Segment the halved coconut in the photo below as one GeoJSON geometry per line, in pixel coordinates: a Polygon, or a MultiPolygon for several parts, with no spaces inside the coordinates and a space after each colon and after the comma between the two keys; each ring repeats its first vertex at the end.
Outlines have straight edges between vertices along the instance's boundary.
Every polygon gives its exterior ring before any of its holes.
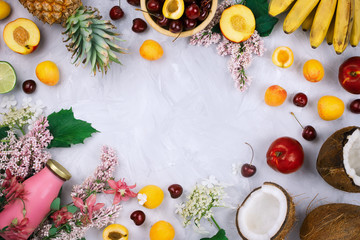
{"type": "Polygon", "coordinates": [[[238,209],[236,216],[236,226],[241,237],[246,240],[277,240],[284,239],[291,229],[295,221],[295,206],[289,194],[280,186],[274,183],[266,182],[262,186],[252,191],[246,198],[238,209]]]}
{"type": "Polygon", "coordinates": [[[300,230],[300,238],[303,240],[356,240],[360,239],[360,206],[348,204],[342,204],[327,204],[316,208],[309,213],[304,220],[300,230]]]}
{"type": "Polygon", "coordinates": [[[329,184],[335,188],[349,192],[360,192],[360,127],[351,126],[338,130],[325,141],[320,150],[317,160],[317,169],[321,177],[329,184]]]}

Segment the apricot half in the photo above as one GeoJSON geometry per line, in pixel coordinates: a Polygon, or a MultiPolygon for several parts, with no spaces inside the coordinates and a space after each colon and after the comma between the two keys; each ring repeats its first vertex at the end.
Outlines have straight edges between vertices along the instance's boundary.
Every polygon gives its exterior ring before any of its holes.
{"type": "Polygon", "coordinates": [[[230,7],[223,11],[220,21],[220,28],[223,35],[229,40],[236,43],[244,41],[248,39],[254,33],[256,24],[254,15],[251,10],[247,7],[243,5],[238,4],[230,7]]]}
{"type": "Polygon", "coordinates": [[[103,234],[103,239],[106,240],[128,240],[128,230],[125,226],[118,224],[111,224],[104,229],[103,234]]]}
{"type": "Polygon", "coordinates": [[[176,20],[182,17],[182,16],[184,12],[184,0],[165,0],[162,11],[165,18],[176,20]]]}
{"type": "Polygon", "coordinates": [[[28,54],[34,51],[37,47],[40,41],[40,32],[36,24],[30,20],[25,18],[19,18],[11,22],[6,25],[3,32],[3,37],[6,44],[11,50],[20,54],[28,54]]]}

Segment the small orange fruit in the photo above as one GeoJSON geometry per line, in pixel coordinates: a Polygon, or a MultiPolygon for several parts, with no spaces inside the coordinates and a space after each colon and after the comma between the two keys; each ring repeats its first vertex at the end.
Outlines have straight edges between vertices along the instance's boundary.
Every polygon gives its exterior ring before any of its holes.
{"type": "Polygon", "coordinates": [[[272,85],[266,90],[265,95],[265,103],[270,106],[279,106],[283,104],[287,97],[287,93],[286,90],[281,87],[277,85],[272,85]]]}
{"type": "Polygon", "coordinates": [[[151,227],[150,232],[150,240],[173,240],[175,236],[175,231],[172,225],[169,223],[165,221],[158,221],[151,227]]]}
{"type": "Polygon", "coordinates": [[[153,40],[148,39],[150,40],[145,40],[141,46],[139,51],[141,56],[145,59],[151,61],[159,59],[163,56],[163,49],[159,43],[153,40]]]}
{"type": "Polygon", "coordinates": [[[314,59],[310,59],[304,64],[303,69],[303,74],[306,79],[311,82],[318,82],[322,80],[324,76],[324,69],[322,65],[319,61],[314,59]]]}
{"type": "Polygon", "coordinates": [[[293,53],[291,49],[288,47],[282,46],[275,49],[272,56],[272,61],[275,65],[279,67],[286,68],[290,67],[293,63],[294,59],[293,53]]]}
{"type": "Polygon", "coordinates": [[[125,226],[118,224],[111,224],[105,228],[102,235],[104,240],[128,240],[128,230],[125,226]]]}
{"type": "Polygon", "coordinates": [[[322,96],[318,101],[317,107],[319,116],[324,120],[329,121],[337,119],[341,117],[344,112],[345,107],[344,102],[340,99],[334,96],[322,96]]]}
{"type": "Polygon", "coordinates": [[[11,9],[10,5],[6,2],[2,0],[0,0],[0,20],[2,20],[6,18],[10,15],[11,9]]]}
{"type": "Polygon", "coordinates": [[[154,185],[148,185],[144,187],[138,192],[138,197],[139,202],[142,200],[139,200],[141,197],[145,197],[147,199],[146,200],[142,205],[147,208],[152,209],[156,208],[161,205],[162,202],[164,198],[164,194],[163,190],[159,187],[154,185]]]}
{"type": "Polygon", "coordinates": [[[40,81],[47,85],[52,86],[57,84],[59,80],[60,74],[59,75],[59,70],[57,66],[54,62],[50,61],[44,61],[37,65],[35,72],[36,72],[36,75],[40,81]]]}

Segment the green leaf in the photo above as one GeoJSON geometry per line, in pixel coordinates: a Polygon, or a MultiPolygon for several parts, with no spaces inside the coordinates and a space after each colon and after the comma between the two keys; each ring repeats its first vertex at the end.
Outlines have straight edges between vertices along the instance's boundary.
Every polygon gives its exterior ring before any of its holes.
{"type": "Polygon", "coordinates": [[[98,131],[92,127],[90,123],[80,120],[74,118],[74,114],[71,108],[67,110],[62,109],[61,111],[52,113],[48,117],[49,126],[48,128],[50,132],[54,138],[49,145],[48,148],[55,147],[69,147],[73,144],[83,143],[85,139],[89,137],[94,133],[98,131]]]}
{"type": "Polygon", "coordinates": [[[53,226],[53,228],[52,226],[49,230],[49,236],[53,236],[57,233],[58,229],[59,228],[57,228],[53,226]]]}
{"type": "Polygon", "coordinates": [[[70,225],[68,224],[65,225],[65,230],[67,233],[71,233],[72,230],[70,225]]]}
{"type": "Polygon", "coordinates": [[[0,140],[6,137],[7,137],[8,133],[7,135],[7,131],[11,130],[8,128],[10,127],[0,127],[0,140]]]}
{"type": "Polygon", "coordinates": [[[261,37],[269,36],[278,20],[277,18],[269,16],[270,15],[264,15],[256,19],[256,28],[258,32],[261,37]]]}
{"type": "Polygon", "coordinates": [[[228,237],[227,239],[225,231],[224,229],[220,229],[217,233],[217,234],[210,238],[203,238],[199,240],[228,240],[228,237]]]}
{"type": "Polygon", "coordinates": [[[251,9],[255,17],[256,23],[256,29],[260,36],[262,37],[269,36],[277,22],[278,22],[278,19],[269,15],[268,12],[268,1],[266,0],[247,0],[244,5],[251,9]]]}
{"type": "Polygon", "coordinates": [[[263,15],[267,15],[268,13],[268,4],[267,0],[247,0],[244,5],[251,9],[255,17],[256,18],[257,18],[263,15]]]}
{"type": "Polygon", "coordinates": [[[50,209],[54,211],[56,211],[60,209],[60,198],[58,197],[56,198],[55,198],[51,204],[50,209]]]}
{"type": "Polygon", "coordinates": [[[77,212],[77,211],[80,209],[75,206],[71,205],[69,206],[67,206],[67,208],[68,212],[73,213],[77,212]]]}
{"type": "Polygon", "coordinates": [[[218,22],[216,25],[215,24],[211,30],[212,32],[221,34],[220,24],[218,22]]]}

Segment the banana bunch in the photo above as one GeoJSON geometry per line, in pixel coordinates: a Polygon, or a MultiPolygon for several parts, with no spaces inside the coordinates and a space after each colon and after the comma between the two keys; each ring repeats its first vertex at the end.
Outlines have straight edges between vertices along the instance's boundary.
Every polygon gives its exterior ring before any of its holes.
{"type": "Polygon", "coordinates": [[[269,14],[275,16],[290,9],[290,10],[285,19],[283,25],[284,32],[288,34],[293,32],[301,26],[304,31],[310,30],[310,43],[312,48],[317,48],[325,39],[329,45],[333,44],[336,53],[341,54],[346,48],[349,42],[354,48],[358,45],[360,38],[360,0],[270,0],[269,7],[269,14]]]}

